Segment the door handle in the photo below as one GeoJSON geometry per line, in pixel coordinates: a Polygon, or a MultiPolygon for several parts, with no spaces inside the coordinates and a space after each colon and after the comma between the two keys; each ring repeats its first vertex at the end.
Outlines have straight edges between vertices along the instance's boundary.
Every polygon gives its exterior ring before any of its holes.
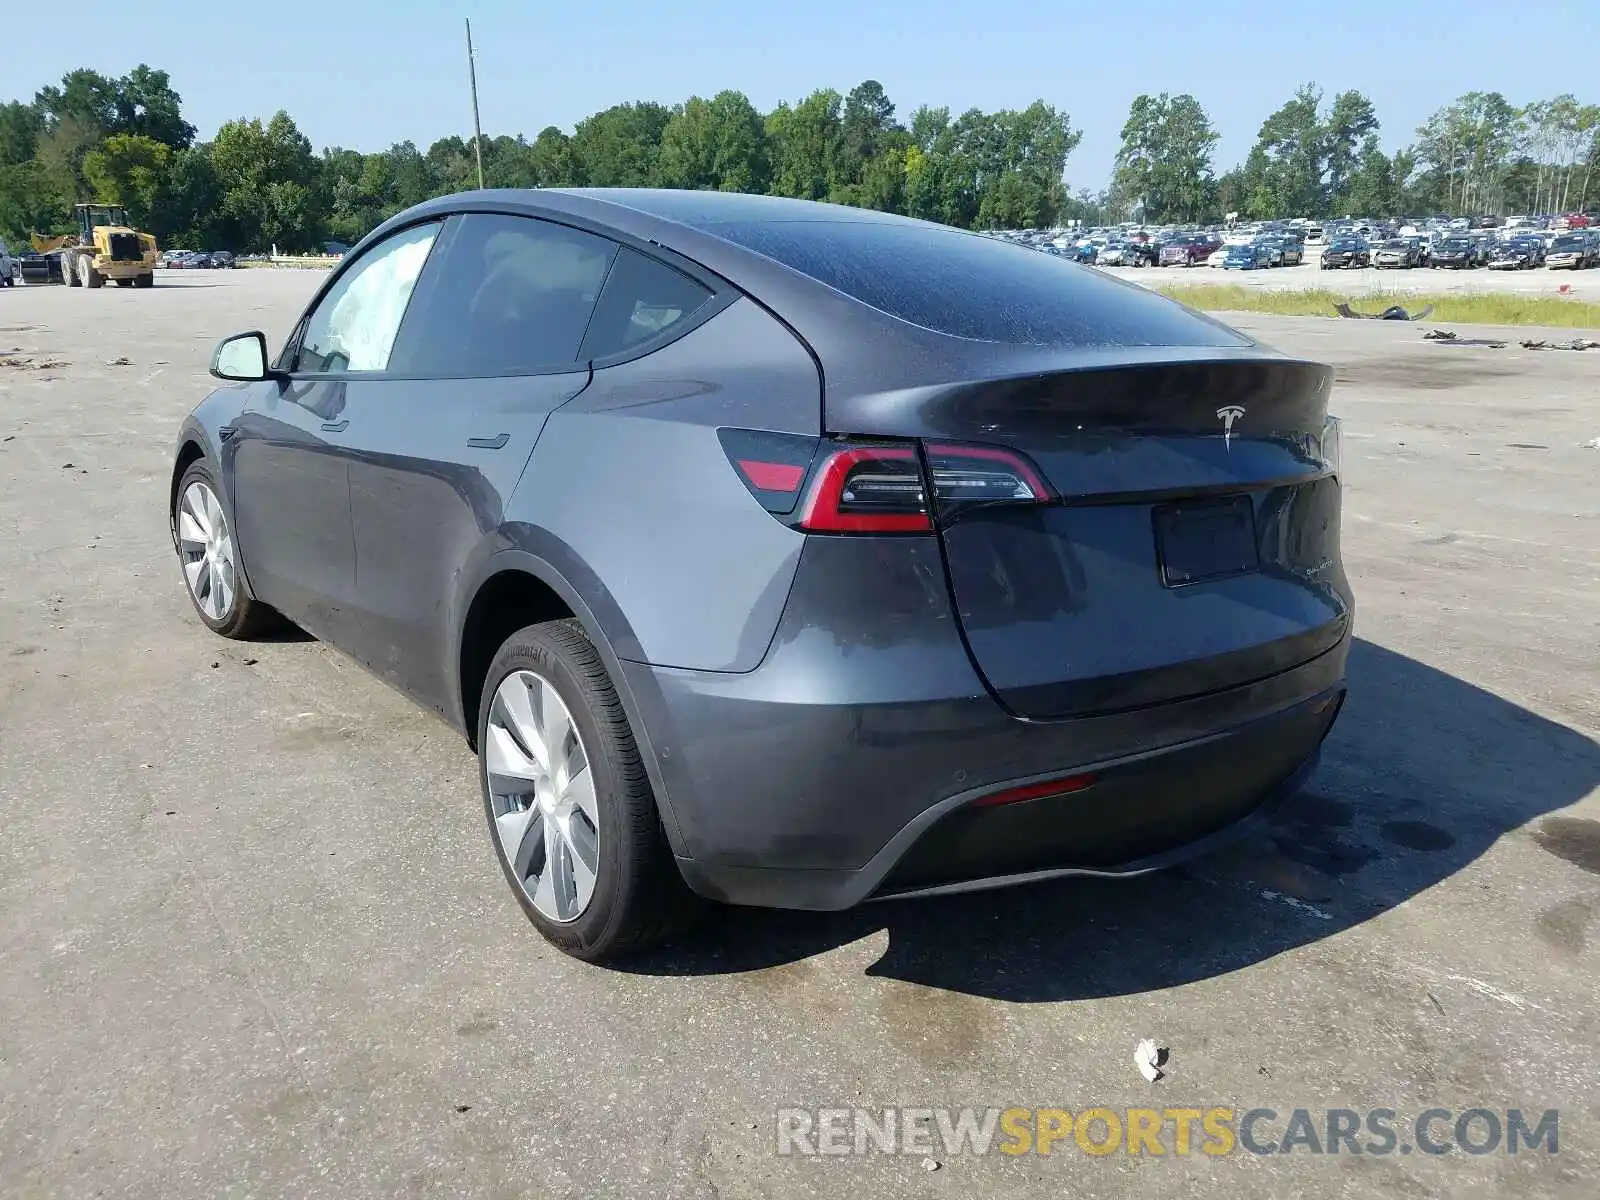
{"type": "Polygon", "coordinates": [[[509,442],[509,434],[502,433],[493,437],[470,437],[467,442],[468,448],[485,449],[501,449],[509,442]]]}
{"type": "Polygon", "coordinates": [[[330,432],[342,432],[349,426],[349,419],[344,419],[337,422],[324,422],[321,426],[322,430],[330,432]]]}

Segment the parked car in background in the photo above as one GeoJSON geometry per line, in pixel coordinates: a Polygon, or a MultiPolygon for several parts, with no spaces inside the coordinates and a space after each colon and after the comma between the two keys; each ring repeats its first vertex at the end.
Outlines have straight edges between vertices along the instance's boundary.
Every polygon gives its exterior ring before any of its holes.
{"type": "Polygon", "coordinates": [[[1434,268],[1467,269],[1477,265],[1477,252],[1471,240],[1465,236],[1450,236],[1438,240],[1432,248],[1429,265],[1434,268]]]}
{"type": "Polygon", "coordinates": [[[1104,266],[1131,266],[1135,253],[1127,242],[1111,242],[1099,251],[1096,261],[1097,265],[1104,266]]]}
{"type": "Polygon", "coordinates": [[[1384,241],[1372,254],[1372,267],[1380,269],[1409,269],[1417,267],[1421,260],[1421,245],[1419,239],[1412,237],[1395,237],[1384,241]]]}
{"type": "Polygon", "coordinates": [[[226,269],[235,267],[235,256],[230,252],[224,250],[211,252],[210,256],[210,266],[214,269],[226,269]]]}
{"type": "Polygon", "coordinates": [[[1280,237],[1272,239],[1278,251],[1277,259],[1274,265],[1280,266],[1301,265],[1304,261],[1304,245],[1295,237],[1280,237]]]}
{"type": "Polygon", "coordinates": [[[1537,239],[1527,238],[1507,239],[1499,244],[1487,266],[1491,270],[1512,270],[1533,269],[1539,266],[1542,259],[1542,242],[1537,239]]]}
{"type": "Polygon", "coordinates": [[[42,282],[47,282],[50,274],[50,259],[45,255],[29,249],[14,256],[20,280],[36,279],[42,282]]]}
{"type": "Polygon", "coordinates": [[[1073,248],[1072,255],[1074,261],[1085,264],[1094,264],[1097,260],[1100,248],[1092,242],[1084,242],[1073,248]]]}
{"type": "MultiPolygon", "coordinates": [[[[180,581],[210,631],[241,639],[285,617],[376,672],[457,729],[476,754],[484,833],[515,900],[543,936],[568,955],[605,960],[659,940],[691,891],[720,901],[817,910],[1078,874],[1135,875],[1213,847],[1307,779],[1343,703],[1354,609],[1339,550],[1339,424],[1327,415],[1331,368],[1285,356],[1152,293],[1019,247],[884,213],[712,191],[542,190],[449,195],[396,215],[331,272],[275,355],[259,331],[224,339],[211,360],[218,387],[181,423],[164,498],[180,581]]],[[[425,820],[456,821],[460,807],[443,802],[425,820]]]]}
{"type": "Polygon", "coordinates": [[[1161,250],[1160,265],[1190,267],[1205,264],[1213,253],[1220,249],[1221,244],[1219,240],[1208,237],[1192,237],[1169,242],[1161,250]]]}
{"type": "Polygon", "coordinates": [[[1323,250],[1320,260],[1320,268],[1325,269],[1363,268],[1372,266],[1370,245],[1365,239],[1357,236],[1347,235],[1337,237],[1323,250]]]}
{"type": "Polygon", "coordinates": [[[1593,236],[1586,230],[1562,234],[1552,242],[1546,255],[1545,264],[1550,270],[1563,269],[1580,270],[1595,266],[1600,258],[1593,236]]]}
{"type": "Polygon", "coordinates": [[[1265,269],[1271,266],[1276,252],[1273,247],[1263,241],[1253,241],[1227,247],[1222,265],[1224,269],[1230,270],[1237,269],[1244,270],[1265,269]]]}
{"type": "Polygon", "coordinates": [[[1229,252],[1233,247],[1229,245],[1220,246],[1206,258],[1206,266],[1213,268],[1220,268],[1224,266],[1229,252]]]}
{"type": "Polygon", "coordinates": [[[1548,231],[1544,234],[1532,233],[1517,236],[1512,239],[1513,244],[1524,245],[1528,248],[1532,256],[1534,267],[1542,267],[1545,263],[1549,247],[1559,234],[1548,231]]]}

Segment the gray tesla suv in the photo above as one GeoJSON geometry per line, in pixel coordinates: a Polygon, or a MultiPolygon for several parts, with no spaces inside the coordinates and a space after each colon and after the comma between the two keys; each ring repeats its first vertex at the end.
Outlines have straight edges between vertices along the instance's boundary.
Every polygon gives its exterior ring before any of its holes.
{"type": "Polygon", "coordinates": [[[463,193],[392,218],[343,259],[275,358],[258,331],[224,340],[211,367],[225,381],[182,425],[171,481],[171,529],[193,605],[217,634],[245,638],[283,617],[328,641],[460,728],[477,751],[491,840],[520,905],[548,940],[577,957],[604,959],[658,940],[694,894],[725,902],[815,909],[1068,875],[1145,872],[1219,843],[1305,778],[1342,703],[1353,606],[1339,557],[1338,423],[1328,417],[1329,368],[1287,358],[1149,291],[1027,248],[897,216],[790,200],[704,192],[546,190],[463,193]]]}

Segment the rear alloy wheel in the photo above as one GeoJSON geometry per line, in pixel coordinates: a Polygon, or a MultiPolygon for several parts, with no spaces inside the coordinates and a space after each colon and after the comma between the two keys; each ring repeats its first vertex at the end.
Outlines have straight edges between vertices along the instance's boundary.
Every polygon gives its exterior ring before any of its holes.
{"type": "Polygon", "coordinates": [[[234,639],[249,638],[271,627],[278,619],[274,611],[252,598],[237,568],[237,552],[233,534],[205,459],[192,463],[179,483],[173,521],[187,592],[201,618],[212,631],[234,639]]]}
{"type": "Polygon", "coordinates": [[[500,864],[524,912],[548,941],[569,955],[592,962],[615,957],[655,944],[687,909],[688,892],[673,861],[639,752],[615,691],[595,649],[576,621],[567,620],[526,627],[504,643],[490,666],[478,720],[480,775],[487,817],[500,864]]]}

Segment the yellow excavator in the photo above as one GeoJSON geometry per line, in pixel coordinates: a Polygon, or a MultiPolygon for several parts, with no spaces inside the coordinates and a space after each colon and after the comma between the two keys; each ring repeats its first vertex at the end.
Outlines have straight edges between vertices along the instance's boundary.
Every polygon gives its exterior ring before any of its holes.
{"type": "Polygon", "coordinates": [[[155,237],[131,228],[124,206],[83,202],[74,206],[74,216],[78,228],[76,233],[56,237],[30,236],[34,250],[57,260],[60,278],[69,286],[101,287],[108,278],[121,287],[152,288],[158,252],[155,237]]]}

